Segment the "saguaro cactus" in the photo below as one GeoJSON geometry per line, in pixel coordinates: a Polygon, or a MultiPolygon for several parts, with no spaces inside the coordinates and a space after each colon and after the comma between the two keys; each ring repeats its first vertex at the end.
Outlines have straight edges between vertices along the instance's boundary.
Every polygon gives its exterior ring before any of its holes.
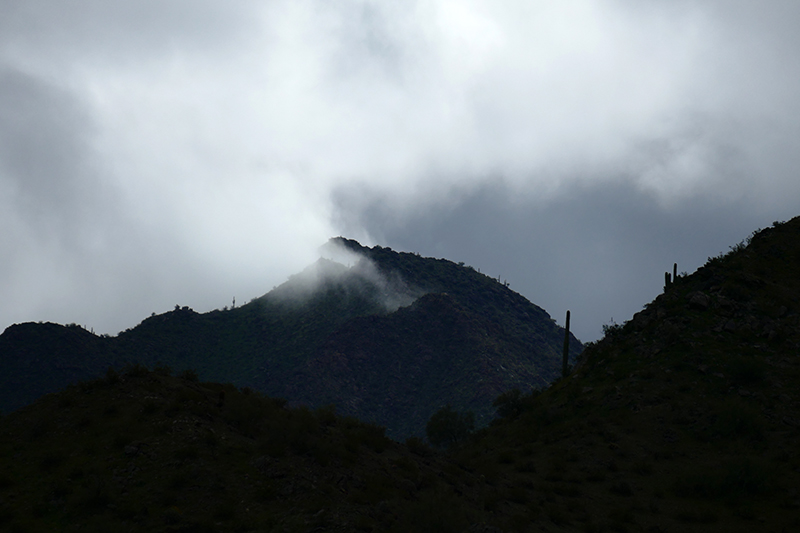
{"type": "Polygon", "coordinates": [[[665,272],[665,283],[664,290],[666,291],[669,287],[671,283],[671,277],[669,272],[665,272]]]}
{"type": "Polygon", "coordinates": [[[677,263],[674,263],[673,266],[673,271],[672,280],[673,282],[677,280],[677,263]]]}
{"type": "Polygon", "coordinates": [[[569,369],[568,362],[569,349],[570,323],[570,311],[567,309],[566,316],[565,334],[563,350],[562,367],[562,377],[566,377],[568,373],[569,369]]]}

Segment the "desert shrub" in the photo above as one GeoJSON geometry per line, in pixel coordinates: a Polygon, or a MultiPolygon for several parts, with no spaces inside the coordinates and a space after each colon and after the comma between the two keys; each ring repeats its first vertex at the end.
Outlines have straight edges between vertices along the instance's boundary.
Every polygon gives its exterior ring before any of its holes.
{"type": "Polygon", "coordinates": [[[49,473],[55,470],[59,467],[65,462],[66,458],[65,453],[58,451],[53,451],[46,454],[42,458],[39,463],[40,468],[44,471],[49,473]]]}
{"type": "Polygon", "coordinates": [[[497,457],[498,462],[502,464],[513,464],[515,461],[515,456],[512,450],[502,450],[497,457]]]}
{"type": "Polygon", "coordinates": [[[632,510],[628,508],[612,508],[608,514],[608,518],[609,528],[613,531],[629,531],[625,526],[627,524],[631,524],[634,522],[634,518],[632,510]]]}
{"type": "Polygon", "coordinates": [[[612,338],[622,332],[623,326],[622,324],[617,324],[612,318],[610,324],[602,324],[602,330],[605,338],[612,338]]]}
{"type": "Polygon", "coordinates": [[[307,407],[303,406],[290,412],[290,416],[285,426],[289,448],[298,455],[302,455],[312,451],[320,436],[319,431],[319,425],[315,416],[307,407]]]}
{"type": "Polygon", "coordinates": [[[408,512],[401,516],[391,531],[413,531],[421,533],[433,532],[440,533],[460,533],[469,529],[470,523],[469,511],[464,508],[463,502],[452,495],[443,491],[438,491],[432,498],[423,498],[408,505],[408,512]]]}
{"type": "Polygon", "coordinates": [[[474,413],[470,412],[464,413],[460,413],[453,410],[451,406],[448,404],[431,416],[426,426],[426,433],[429,441],[436,447],[450,447],[464,441],[474,431],[474,413]]]}
{"type": "Polygon", "coordinates": [[[335,409],[335,405],[331,404],[332,405],[323,406],[316,409],[315,414],[320,424],[325,427],[335,425],[337,419],[335,409]]]}
{"type": "Polygon", "coordinates": [[[381,453],[389,446],[390,441],[385,435],[385,428],[383,427],[365,423],[355,430],[359,443],[376,452],[381,453]]]}
{"type": "Polygon", "coordinates": [[[524,487],[516,486],[507,488],[504,492],[504,496],[506,500],[511,502],[520,504],[524,504],[528,502],[529,498],[528,494],[524,487]]]}
{"type": "Polygon", "coordinates": [[[739,357],[732,360],[729,366],[730,375],[735,384],[740,385],[753,385],[762,381],[765,375],[765,363],[754,357],[739,357]]]}
{"type": "Polygon", "coordinates": [[[284,398],[276,397],[271,397],[270,396],[269,401],[275,408],[279,409],[283,409],[286,405],[288,401],[284,398]]]}
{"type": "Polygon", "coordinates": [[[142,413],[147,415],[151,415],[157,412],[160,408],[160,403],[151,399],[145,399],[142,404],[142,413]]]}
{"type": "Polygon", "coordinates": [[[13,480],[6,474],[4,473],[0,473],[0,491],[2,491],[9,488],[13,486],[14,484],[13,480]]]}
{"type": "Polygon", "coordinates": [[[35,421],[32,425],[28,433],[30,440],[37,440],[50,433],[53,428],[53,423],[51,418],[47,417],[42,417],[35,421]]]}
{"type": "Polygon", "coordinates": [[[522,412],[523,408],[522,395],[520,390],[516,388],[503,393],[494,400],[492,405],[497,409],[497,416],[502,418],[513,419],[518,417],[522,412]]]}
{"type": "Polygon", "coordinates": [[[553,493],[562,496],[566,497],[575,498],[580,497],[582,494],[581,490],[577,487],[570,484],[563,484],[559,483],[557,484],[553,484],[551,488],[553,493]]]}
{"type": "Polygon", "coordinates": [[[392,465],[396,467],[406,475],[406,476],[415,477],[419,474],[419,466],[416,462],[412,460],[407,457],[401,457],[390,461],[392,465]]]}
{"type": "Polygon", "coordinates": [[[260,444],[260,448],[272,458],[281,458],[285,456],[287,452],[288,444],[289,444],[287,439],[285,433],[282,432],[278,433],[273,433],[269,434],[268,438],[260,444]]]}
{"type": "Polygon", "coordinates": [[[236,514],[236,501],[229,498],[227,498],[219,502],[218,502],[213,512],[213,519],[225,521],[232,520],[236,514]]]}
{"type": "Polygon", "coordinates": [[[765,463],[749,458],[743,458],[706,471],[694,471],[677,479],[673,485],[673,490],[676,496],[690,498],[723,499],[735,501],[742,497],[749,497],[767,494],[771,491],[772,485],[773,472],[765,463]]]}
{"type": "Polygon", "coordinates": [[[718,521],[718,516],[713,511],[706,509],[683,509],[676,514],[676,517],[679,521],[687,523],[708,524],[713,523],[718,521]]]}
{"type": "Polygon", "coordinates": [[[92,478],[81,484],[79,488],[75,493],[75,510],[84,515],[89,515],[102,512],[111,502],[111,496],[107,486],[105,480],[93,476],[92,478]]]}
{"type": "Polygon", "coordinates": [[[529,460],[515,467],[516,472],[525,473],[537,473],[536,464],[531,460],[529,460]]]}
{"type": "Polygon", "coordinates": [[[114,435],[112,441],[113,445],[117,448],[123,448],[132,442],[133,440],[130,434],[125,432],[114,435]]]}
{"type": "Polygon", "coordinates": [[[173,456],[176,460],[183,461],[188,461],[195,460],[198,456],[198,450],[194,445],[190,445],[178,449],[173,452],[173,456]]]}
{"type": "Polygon", "coordinates": [[[248,395],[240,394],[231,394],[225,397],[224,403],[225,407],[223,413],[227,421],[240,432],[244,435],[253,438],[258,436],[264,431],[265,427],[263,422],[269,411],[268,404],[255,394],[252,393],[248,395]]]}
{"type": "Polygon", "coordinates": [[[593,482],[597,483],[605,481],[606,475],[602,470],[596,469],[588,472],[586,476],[586,481],[593,482]]]}
{"type": "Polygon", "coordinates": [[[555,524],[560,526],[565,524],[569,522],[569,516],[566,510],[559,506],[555,505],[551,505],[546,508],[548,518],[555,524]]]}
{"type": "Polygon", "coordinates": [[[632,488],[628,482],[624,481],[621,481],[612,485],[609,490],[613,494],[620,496],[632,496],[633,492],[632,488]]]}
{"type": "Polygon", "coordinates": [[[346,452],[340,450],[337,446],[326,440],[318,441],[312,451],[312,455],[317,464],[324,467],[328,466],[335,457],[342,457],[346,452]]]}
{"type": "Polygon", "coordinates": [[[148,375],[149,373],[148,369],[142,364],[137,362],[138,363],[130,363],[123,368],[123,373],[126,377],[133,378],[144,377],[148,375]]]}
{"type": "Polygon", "coordinates": [[[648,476],[652,474],[653,468],[652,463],[645,461],[638,461],[633,466],[633,471],[642,476],[648,476]]]}
{"type": "Polygon", "coordinates": [[[715,436],[726,438],[737,437],[749,438],[755,440],[760,440],[764,437],[765,424],[761,413],[756,409],[742,400],[736,399],[731,399],[722,405],[717,412],[716,418],[712,427],[712,431],[715,436]]]}
{"type": "Polygon", "coordinates": [[[110,385],[114,385],[120,381],[120,375],[113,367],[109,367],[106,372],[105,377],[105,384],[110,385]]]}
{"type": "Polygon", "coordinates": [[[191,382],[198,382],[199,378],[197,372],[193,369],[185,369],[177,376],[182,379],[191,382]]]}
{"type": "Polygon", "coordinates": [[[173,369],[169,366],[160,362],[158,362],[153,368],[153,372],[159,375],[166,376],[172,376],[173,369]]]}
{"type": "Polygon", "coordinates": [[[433,451],[428,447],[422,439],[416,436],[413,436],[406,439],[405,444],[409,451],[415,454],[420,456],[425,457],[432,455],[433,451]]]}

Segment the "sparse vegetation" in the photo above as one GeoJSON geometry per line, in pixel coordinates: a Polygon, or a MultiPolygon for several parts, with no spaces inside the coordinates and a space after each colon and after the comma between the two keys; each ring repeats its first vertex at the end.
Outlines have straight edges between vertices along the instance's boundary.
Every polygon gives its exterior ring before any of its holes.
{"type": "Polygon", "coordinates": [[[426,433],[429,441],[436,447],[451,447],[463,442],[474,431],[474,413],[470,412],[463,413],[455,411],[449,404],[440,409],[432,415],[426,426],[426,433]]]}

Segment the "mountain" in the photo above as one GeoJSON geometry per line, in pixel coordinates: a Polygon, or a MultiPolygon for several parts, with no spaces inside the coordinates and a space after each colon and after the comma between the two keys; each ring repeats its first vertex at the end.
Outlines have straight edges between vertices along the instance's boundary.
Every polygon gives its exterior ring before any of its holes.
{"type": "MultiPolygon", "coordinates": [[[[424,434],[425,423],[436,410],[448,403],[460,410],[473,410],[479,425],[486,425],[493,415],[492,400],[503,391],[515,387],[525,390],[545,386],[560,374],[564,332],[547,313],[498,281],[462,264],[379,247],[364,247],[352,240],[337,237],[327,244],[323,253],[339,260],[321,259],[265,295],[239,307],[202,313],[177,305],[172,312],[152,316],[115,337],[96,336],[80,327],[30,323],[11,326],[0,336],[0,364],[5,371],[0,378],[0,406],[7,412],[79,380],[98,377],[110,366],[120,368],[132,364],[195,371],[203,380],[232,383],[313,407],[332,404],[343,414],[381,424],[394,439],[424,434]]],[[[569,354],[573,362],[583,347],[572,335],[569,354]]]]}
{"type": "MultiPolygon", "coordinates": [[[[385,438],[382,428],[337,414],[331,408],[293,408],[246,388],[170,377],[163,367],[154,373],[137,366],[51,394],[0,419],[0,529],[11,531],[424,531],[485,533],[539,531],[630,532],[704,532],[799,531],[800,519],[800,217],[761,231],[689,275],[679,275],[656,299],[622,325],[609,326],[603,339],[587,346],[570,376],[531,394],[506,393],[496,399],[499,418],[447,452],[435,451],[413,436],[403,445],[385,438]]],[[[435,293],[429,300],[417,298],[416,306],[456,305],[435,293]]]]}

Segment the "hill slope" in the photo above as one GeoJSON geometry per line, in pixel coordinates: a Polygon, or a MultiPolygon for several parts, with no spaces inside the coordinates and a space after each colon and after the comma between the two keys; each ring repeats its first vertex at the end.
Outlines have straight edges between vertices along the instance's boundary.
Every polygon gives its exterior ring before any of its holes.
{"type": "Polygon", "coordinates": [[[712,259],[691,276],[681,277],[623,326],[610,327],[604,340],[587,347],[575,372],[539,396],[527,396],[507,411],[512,414],[457,454],[459,462],[484,475],[495,492],[494,511],[507,517],[504,528],[526,531],[524,523],[549,523],[565,530],[604,531],[800,531],[800,319],[800,218],[759,232],[726,255],[712,259]]]}
{"type": "Polygon", "coordinates": [[[439,530],[438,524],[465,528],[481,514],[469,509],[479,503],[477,479],[418,444],[414,452],[384,437],[383,429],[336,415],[330,410],[286,409],[281,401],[228,385],[194,382],[132,367],[128,371],[70,387],[0,419],[0,531],[151,531],[367,531],[377,528],[400,532],[418,530],[417,524],[427,524],[430,530],[439,530]]]}
{"type": "MultiPolygon", "coordinates": [[[[327,247],[352,262],[350,267],[323,258],[271,292],[240,307],[200,314],[186,307],[145,319],[141,324],[114,337],[97,337],[78,327],[66,327],[53,324],[25,324],[9,327],[0,337],[0,365],[9,370],[0,377],[0,407],[7,412],[78,380],[98,376],[109,366],[119,367],[135,362],[151,367],[160,364],[179,370],[194,369],[203,379],[236,384],[313,406],[336,404],[343,413],[386,425],[389,435],[396,438],[423,434],[425,422],[434,411],[446,403],[476,412],[478,423],[487,423],[492,414],[491,399],[507,388],[544,386],[559,375],[563,332],[547,313],[494,279],[462,265],[379,247],[366,248],[351,240],[332,239],[327,247]]],[[[572,337],[571,358],[581,353],[582,345],[572,337]]]]}

